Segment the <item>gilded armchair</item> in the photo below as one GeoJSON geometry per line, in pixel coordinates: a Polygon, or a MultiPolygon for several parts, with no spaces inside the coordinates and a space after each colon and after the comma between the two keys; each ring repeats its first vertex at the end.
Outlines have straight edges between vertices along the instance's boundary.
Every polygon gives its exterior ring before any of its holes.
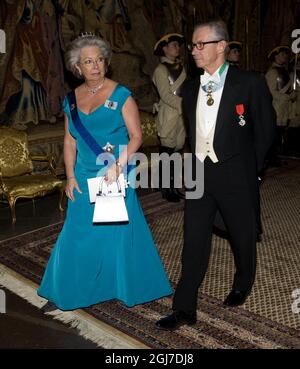
{"type": "Polygon", "coordinates": [[[30,156],[28,148],[27,136],[25,132],[10,128],[4,127],[0,129],[0,195],[7,199],[11,210],[12,221],[13,225],[16,221],[15,204],[18,198],[29,198],[33,199],[39,196],[43,196],[56,190],[60,192],[59,203],[59,210],[63,212],[62,204],[64,193],[64,188],[63,181],[57,178],[55,172],[55,163],[53,155],[43,156],[30,156]],[[33,173],[33,161],[47,161],[50,172],[49,174],[39,174],[33,173]]]}

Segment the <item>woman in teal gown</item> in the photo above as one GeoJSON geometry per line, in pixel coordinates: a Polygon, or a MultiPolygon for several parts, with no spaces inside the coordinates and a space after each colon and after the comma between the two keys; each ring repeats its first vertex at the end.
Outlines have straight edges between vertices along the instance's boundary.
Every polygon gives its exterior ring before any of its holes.
{"type": "MultiPolygon", "coordinates": [[[[129,218],[129,223],[109,224],[92,224],[94,205],[90,203],[87,183],[87,179],[98,176],[101,167],[96,164],[96,156],[78,131],[73,122],[68,101],[64,100],[64,109],[66,117],[65,154],[66,172],[67,176],[66,193],[69,198],[65,223],[52,252],[39,289],[37,293],[62,310],[71,310],[89,306],[109,300],[116,299],[130,307],[169,295],[172,291],[134,189],[128,186],[125,201],[129,218]]],[[[84,77],[85,82],[76,89],[77,111],[83,125],[102,148],[109,142],[115,148],[114,156],[119,160],[105,172],[108,183],[114,180],[125,165],[129,155],[137,150],[141,143],[141,135],[137,108],[129,90],[123,86],[105,78],[105,74],[110,57],[110,52],[105,41],[95,36],[85,36],[74,40],[67,55],[67,64],[72,71],[84,77]],[[118,148],[126,146],[128,154],[118,148]]]]}

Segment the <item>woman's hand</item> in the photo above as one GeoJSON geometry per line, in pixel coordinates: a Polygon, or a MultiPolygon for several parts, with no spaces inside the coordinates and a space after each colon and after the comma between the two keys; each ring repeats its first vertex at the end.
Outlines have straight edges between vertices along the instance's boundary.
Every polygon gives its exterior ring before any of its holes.
{"type": "Polygon", "coordinates": [[[74,201],[74,193],[73,195],[74,188],[76,189],[78,193],[82,194],[82,192],[79,187],[77,181],[75,177],[71,177],[67,179],[67,181],[65,191],[67,197],[72,201],[74,201]]]}
{"type": "Polygon", "coordinates": [[[110,184],[116,181],[118,178],[122,170],[121,166],[114,163],[107,171],[105,175],[105,181],[108,183],[106,184],[110,184]]]}

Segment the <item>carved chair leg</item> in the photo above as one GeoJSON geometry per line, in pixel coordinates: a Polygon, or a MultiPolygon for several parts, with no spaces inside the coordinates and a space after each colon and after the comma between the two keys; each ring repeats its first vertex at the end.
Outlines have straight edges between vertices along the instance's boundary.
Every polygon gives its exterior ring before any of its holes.
{"type": "Polygon", "coordinates": [[[60,188],[59,204],[59,209],[62,213],[64,210],[63,205],[62,205],[63,203],[64,195],[65,191],[64,193],[64,188],[60,188]]]}
{"type": "Polygon", "coordinates": [[[17,199],[18,198],[13,197],[8,197],[8,200],[11,211],[12,220],[12,224],[15,224],[16,222],[15,204],[17,199]]]}
{"type": "Polygon", "coordinates": [[[35,198],[32,198],[33,212],[33,216],[37,215],[36,214],[36,205],[35,198]]]}

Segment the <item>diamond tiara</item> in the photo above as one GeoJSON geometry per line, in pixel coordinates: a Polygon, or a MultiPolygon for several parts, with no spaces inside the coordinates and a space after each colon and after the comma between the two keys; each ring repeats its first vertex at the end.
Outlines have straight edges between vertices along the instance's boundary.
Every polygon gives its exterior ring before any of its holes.
{"type": "Polygon", "coordinates": [[[84,38],[95,37],[96,35],[94,33],[90,32],[82,32],[76,39],[76,40],[84,38]]]}

